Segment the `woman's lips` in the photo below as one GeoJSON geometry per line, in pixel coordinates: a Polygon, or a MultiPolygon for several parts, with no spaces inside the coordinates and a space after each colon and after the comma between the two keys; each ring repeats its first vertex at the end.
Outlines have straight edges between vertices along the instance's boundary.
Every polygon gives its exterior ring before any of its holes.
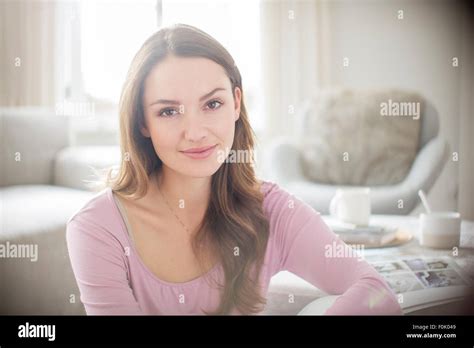
{"type": "Polygon", "coordinates": [[[207,146],[199,148],[194,148],[186,150],[181,151],[183,152],[192,153],[202,152],[207,150],[211,148],[216,145],[212,145],[214,146],[207,146]]]}
{"type": "Polygon", "coordinates": [[[210,156],[211,154],[217,146],[217,144],[211,147],[206,150],[199,152],[186,152],[182,151],[183,154],[191,158],[196,159],[204,159],[210,156]]]}

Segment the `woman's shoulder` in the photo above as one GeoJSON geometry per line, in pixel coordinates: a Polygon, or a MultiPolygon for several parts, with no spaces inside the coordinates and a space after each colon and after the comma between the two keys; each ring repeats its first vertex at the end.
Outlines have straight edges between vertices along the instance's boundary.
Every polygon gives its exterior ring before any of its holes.
{"type": "Polygon", "coordinates": [[[269,220],[275,220],[281,218],[282,214],[286,214],[289,212],[287,208],[291,202],[289,201],[292,199],[292,195],[275,182],[262,180],[260,189],[264,196],[263,201],[263,209],[269,220]]]}
{"type": "Polygon", "coordinates": [[[266,180],[258,180],[260,190],[264,195],[265,198],[268,194],[270,192],[275,189],[277,189],[279,188],[277,184],[274,182],[266,180]]]}
{"type": "Polygon", "coordinates": [[[105,238],[107,237],[117,239],[124,243],[127,242],[123,229],[124,229],[122,219],[114,200],[112,188],[108,187],[93,195],[89,200],[87,200],[81,208],[76,211],[69,219],[67,223],[67,230],[78,230],[85,231],[89,234],[99,234],[105,238]]]}
{"type": "Polygon", "coordinates": [[[310,218],[314,215],[321,215],[314,208],[275,182],[262,180],[261,183],[261,191],[264,195],[263,206],[265,212],[270,220],[277,220],[279,221],[296,219],[301,221],[310,218]]]}
{"type": "Polygon", "coordinates": [[[81,219],[86,219],[90,221],[96,221],[101,219],[105,217],[110,214],[111,210],[111,203],[112,203],[110,199],[112,192],[111,188],[108,187],[93,195],[77,210],[72,214],[67,223],[69,224],[71,221],[81,219]]]}
{"type": "Polygon", "coordinates": [[[74,241],[77,245],[93,243],[96,246],[101,243],[116,247],[121,249],[129,243],[127,237],[121,217],[114,202],[112,189],[108,187],[92,196],[83,206],[70,217],[67,223],[66,232],[68,241],[74,241]]]}
{"type": "Polygon", "coordinates": [[[275,182],[266,180],[260,180],[260,190],[263,194],[264,198],[264,205],[267,205],[276,201],[288,199],[291,194],[275,182]]]}

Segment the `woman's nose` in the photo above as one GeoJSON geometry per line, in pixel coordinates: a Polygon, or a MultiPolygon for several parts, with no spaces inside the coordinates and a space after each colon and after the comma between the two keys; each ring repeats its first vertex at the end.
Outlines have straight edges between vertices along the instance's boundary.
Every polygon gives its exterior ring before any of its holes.
{"type": "Polygon", "coordinates": [[[184,136],[186,140],[193,142],[200,142],[204,138],[205,138],[207,134],[207,130],[204,124],[202,119],[196,114],[189,114],[184,116],[184,136]]]}

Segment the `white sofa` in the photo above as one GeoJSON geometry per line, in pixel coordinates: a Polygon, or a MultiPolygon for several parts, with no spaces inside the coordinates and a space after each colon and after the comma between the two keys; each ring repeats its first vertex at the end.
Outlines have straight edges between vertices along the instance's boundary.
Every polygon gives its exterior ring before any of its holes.
{"type": "Polygon", "coordinates": [[[87,186],[83,179],[93,179],[91,167],[101,168],[118,163],[120,156],[119,148],[115,146],[81,147],[72,147],[69,134],[70,118],[55,115],[54,111],[30,109],[2,109],[0,113],[0,136],[2,144],[0,150],[0,245],[13,247],[28,246],[37,247],[37,259],[12,257],[11,252],[9,257],[0,258],[0,314],[83,314],[84,310],[79,298],[79,292],[70,265],[65,238],[65,225],[69,217],[96,193],[86,190],[87,186]]]}

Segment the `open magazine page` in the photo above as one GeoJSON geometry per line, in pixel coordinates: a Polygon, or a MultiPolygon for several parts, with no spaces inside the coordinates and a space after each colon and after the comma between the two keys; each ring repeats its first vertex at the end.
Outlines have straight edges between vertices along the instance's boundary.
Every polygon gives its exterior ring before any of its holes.
{"type": "Polygon", "coordinates": [[[462,270],[451,257],[445,257],[434,257],[402,258],[384,261],[375,261],[371,263],[380,274],[382,274],[390,286],[398,296],[400,304],[405,313],[432,306],[459,300],[473,293],[473,281],[472,276],[462,271],[462,270]]]}

